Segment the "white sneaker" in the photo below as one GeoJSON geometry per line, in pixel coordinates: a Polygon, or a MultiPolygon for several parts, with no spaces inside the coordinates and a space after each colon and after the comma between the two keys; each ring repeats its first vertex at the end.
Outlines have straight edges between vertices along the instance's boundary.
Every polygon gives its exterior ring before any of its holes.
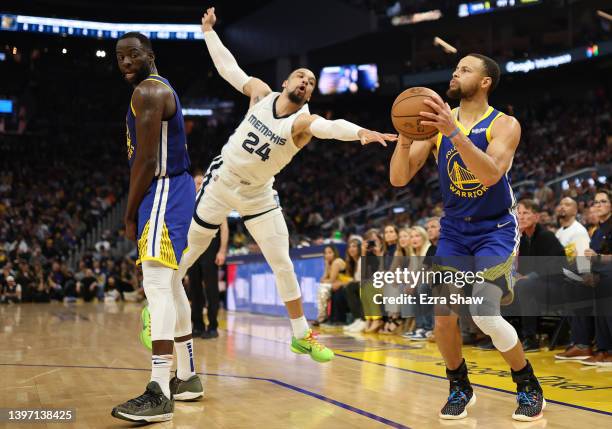
{"type": "Polygon", "coordinates": [[[343,327],[343,330],[346,331],[350,330],[351,329],[359,323],[360,319],[355,319],[352,323],[348,325],[343,327]]]}
{"type": "Polygon", "coordinates": [[[367,323],[365,320],[359,319],[358,318],[358,323],[350,329],[346,329],[348,330],[345,332],[354,333],[359,333],[364,331],[367,327],[367,323]]]}

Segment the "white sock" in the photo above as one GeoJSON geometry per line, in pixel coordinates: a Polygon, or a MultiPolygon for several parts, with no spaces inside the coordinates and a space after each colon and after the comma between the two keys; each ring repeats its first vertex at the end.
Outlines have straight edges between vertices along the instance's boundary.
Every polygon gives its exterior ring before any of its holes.
{"type": "Polygon", "coordinates": [[[290,319],[293,335],[297,339],[301,339],[305,337],[310,329],[308,325],[307,320],[304,315],[300,317],[295,319],[290,319]]]}
{"type": "Polygon", "coordinates": [[[169,384],[170,380],[170,370],[172,366],[173,356],[171,355],[152,355],[152,370],[151,377],[150,381],[154,381],[158,383],[162,391],[167,398],[170,398],[170,388],[169,384]]]}
{"type": "Polygon", "coordinates": [[[195,367],[193,355],[193,339],[190,339],[184,342],[175,342],[175,346],[177,355],[177,377],[181,380],[185,381],[195,374],[195,367]]]}

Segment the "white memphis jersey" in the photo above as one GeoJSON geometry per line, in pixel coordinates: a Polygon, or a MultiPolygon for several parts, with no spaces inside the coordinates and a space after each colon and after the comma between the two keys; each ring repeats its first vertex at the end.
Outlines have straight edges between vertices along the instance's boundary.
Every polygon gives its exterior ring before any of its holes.
{"type": "Polygon", "coordinates": [[[273,181],[275,176],[286,166],[300,149],[294,144],[291,133],[293,124],[296,118],[303,113],[310,114],[307,103],[293,114],[285,116],[276,116],[276,101],[280,93],[272,92],[250,108],[242,121],[222,149],[223,166],[222,170],[228,169],[235,175],[252,184],[262,185],[273,181]]]}

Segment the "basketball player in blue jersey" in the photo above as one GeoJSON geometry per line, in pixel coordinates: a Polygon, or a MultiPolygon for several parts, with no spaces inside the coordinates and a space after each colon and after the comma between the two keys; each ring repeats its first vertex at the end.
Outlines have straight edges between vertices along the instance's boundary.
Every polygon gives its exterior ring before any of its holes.
{"type": "Polygon", "coordinates": [[[130,182],[125,220],[126,237],[138,243],[138,264],[142,265],[144,290],[148,300],[152,346],[152,369],[151,378],[143,394],[114,408],[111,413],[116,418],[138,422],[155,422],[169,420],[173,417],[174,400],[192,400],[203,396],[202,384],[194,369],[190,307],[186,294],[177,275],[177,268],[187,244],[187,234],[194,208],[195,186],[188,170],[190,166],[181,107],[178,97],[168,81],[156,73],[155,56],[148,38],[142,34],[130,32],[123,35],[117,42],[116,52],[119,69],[126,81],[134,87],[127,115],[127,149],[130,168],[130,182]],[[173,345],[177,352],[177,372],[175,377],[169,380],[173,357],[173,345]]]}
{"type": "MultiPolygon", "coordinates": [[[[421,112],[422,124],[436,127],[440,133],[426,141],[413,141],[401,135],[392,157],[390,167],[390,181],[393,186],[405,186],[424,164],[429,154],[433,153],[437,161],[445,214],[441,221],[441,231],[436,257],[444,261],[456,261],[457,265],[442,263],[454,269],[483,272],[485,282],[473,285],[473,295],[483,297],[487,306],[471,306],[470,310],[473,320],[484,333],[490,336],[495,346],[511,368],[512,378],[516,382],[518,407],[512,416],[515,420],[532,421],[541,418],[545,402],[542,390],[530,364],[526,359],[516,331],[500,314],[499,308],[501,300],[512,298],[511,270],[519,239],[514,199],[508,174],[521,134],[520,123],[513,117],[502,113],[488,105],[488,97],[498,84],[500,73],[498,64],[488,57],[478,54],[470,54],[460,60],[453,74],[447,94],[452,99],[459,100],[459,107],[453,110],[439,97],[432,97],[425,101],[436,113],[421,112]]],[[[446,371],[450,384],[450,396],[438,416],[443,419],[460,419],[467,416],[467,408],[475,403],[475,396],[468,378],[468,370],[462,355],[462,339],[456,313],[436,314],[435,323],[435,336],[438,347],[446,363],[446,371]]]]}

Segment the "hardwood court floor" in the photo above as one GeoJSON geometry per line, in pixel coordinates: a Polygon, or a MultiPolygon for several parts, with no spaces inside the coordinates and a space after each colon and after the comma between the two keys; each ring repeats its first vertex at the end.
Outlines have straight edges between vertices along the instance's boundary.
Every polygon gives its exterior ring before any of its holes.
{"type": "MultiPolygon", "coordinates": [[[[433,428],[446,427],[469,428],[595,428],[612,427],[612,372],[573,363],[555,364],[550,351],[529,355],[539,376],[543,378],[549,403],[543,420],[532,423],[514,422],[510,416],[515,406],[512,383],[500,357],[494,352],[476,352],[466,347],[466,358],[471,363],[478,402],[464,421],[439,421],[437,413],[447,394],[447,382],[442,377],[444,369],[434,345],[415,344],[398,338],[378,335],[348,337],[337,331],[324,332],[320,338],[337,352],[337,358],[329,364],[317,364],[305,356],[296,356],[288,349],[289,331],[286,319],[238,313],[223,315],[220,339],[195,341],[196,367],[205,382],[205,399],[199,402],[177,403],[173,422],[159,424],[154,427],[199,428],[256,428],[261,429],[314,428],[433,428]]],[[[137,426],[110,417],[111,407],[143,392],[149,376],[150,354],[137,341],[140,306],[133,304],[120,305],[88,304],[65,305],[56,303],[0,306],[0,407],[75,408],[77,421],[71,424],[33,424],[0,423],[0,427],[123,428],[137,426]]]]}

